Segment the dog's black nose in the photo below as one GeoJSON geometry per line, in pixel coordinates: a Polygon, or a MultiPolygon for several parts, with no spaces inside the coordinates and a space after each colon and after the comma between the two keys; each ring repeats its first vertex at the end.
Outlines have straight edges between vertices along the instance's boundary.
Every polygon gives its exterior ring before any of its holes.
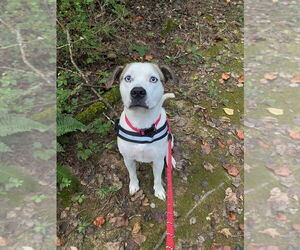
{"type": "Polygon", "coordinates": [[[144,88],[140,87],[135,87],[131,90],[130,94],[133,99],[141,99],[146,96],[146,90],[144,88]]]}

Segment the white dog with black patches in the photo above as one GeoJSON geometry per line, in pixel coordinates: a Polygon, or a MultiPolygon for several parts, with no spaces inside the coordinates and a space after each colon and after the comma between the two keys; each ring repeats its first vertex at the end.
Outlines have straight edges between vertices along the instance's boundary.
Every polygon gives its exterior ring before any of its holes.
{"type": "Polygon", "coordinates": [[[169,79],[178,84],[178,79],[170,69],[166,66],[160,66],[150,63],[132,63],[125,66],[120,66],[115,69],[107,84],[109,88],[118,77],[120,81],[120,91],[122,98],[124,108],[119,121],[116,125],[116,129],[118,136],[117,142],[119,150],[122,155],[130,177],[129,191],[131,195],[139,190],[139,182],[136,172],[136,161],[149,163],[153,161],[154,189],[155,196],[163,200],[165,199],[165,191],[162,182],[161,177],[164,166],[164,159],[166,158],[168,150],[168,144],[167,140],[168,134],[168,129],[166,113],[162,105],[165,99],[175,97],[174,94],[164,94],[163,83],[169,79]]]}

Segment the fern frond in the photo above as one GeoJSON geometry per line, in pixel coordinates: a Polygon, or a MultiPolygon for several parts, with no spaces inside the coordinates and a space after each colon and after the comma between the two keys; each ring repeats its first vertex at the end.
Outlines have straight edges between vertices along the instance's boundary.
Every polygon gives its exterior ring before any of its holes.
{"type": "Polygon", "coordinates": [[[38,122],[29,119],[24,117],[20,117],[15,115],[6,115],[8,114],[2,115],[0,113],[0,136],[6,136],[20,132],[25,132],[33,130],[44,130],[48,127],[38,122]]]}
{"type": "Polygon", "coordinates": [[[60,136],[70,132],[73,132],[77,130],[83,130],[87,128],[86,126],[77,120],[76,119],[64,114],[59,114],[57,118],[57,136],[60,136]]]}
{"type": "Polygon", "coordinates": [[[64,149],[62,145],[61,144],[57,142],[56,151],[59,152],[64,152],[64,149]]]}
{"type": "Polygon", "coordinates": [[[7,145],[0,141],[0,152],[11,152],[12,151],[10,147],[7,146],[7,145]]]}

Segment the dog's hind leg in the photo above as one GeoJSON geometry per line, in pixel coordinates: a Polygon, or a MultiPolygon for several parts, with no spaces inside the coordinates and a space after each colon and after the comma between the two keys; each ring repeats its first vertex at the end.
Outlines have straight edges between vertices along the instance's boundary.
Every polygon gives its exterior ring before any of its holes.
{"type": "Polygon", "coordinates": [[[158,159],[153,162],[153,166],[154,184],[154,188],[155,196],[159,198],[160,199],[165,200],[165,191],[162,185],[162,178],[161,180],[162,173],[164,166],[164,159],[158,159]]]}
{"type": "Polygon", "coordinates": [[[129,192],[131,196],[139,190],[139,183],[136,172],[136,164],[135,160],[128,158],[124,157],[124,161],[127,169],[129,173],[130,182],[129,187],[129,192]]]}

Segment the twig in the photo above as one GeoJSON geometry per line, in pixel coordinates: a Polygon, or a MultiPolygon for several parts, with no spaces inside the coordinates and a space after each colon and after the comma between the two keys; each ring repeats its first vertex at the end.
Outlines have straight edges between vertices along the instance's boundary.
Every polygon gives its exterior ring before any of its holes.
{"type": "Polygon", "coordinates": [[[96,94],[100,101],[101,101],[112,111],[115,116],[118,116],[118,114],[110,104],[92,87],[91,90],[96,94]]]}
{"type": "Polygon", "coordinates": [[[221,187],[226,183],[222,182],[218,187],[211,190],[204,194],[201,198],[189,211],[186,215],[185,218],[187,218],[201,203],[211,194],[221,187]]]}
{"type": "Polygon", "coordinates": [[[153,249],[153,250],[157,250],[161,245],[165,239],[166,237],[166,232],[164,232],[164,233],[158,242],[153,249]]]}

